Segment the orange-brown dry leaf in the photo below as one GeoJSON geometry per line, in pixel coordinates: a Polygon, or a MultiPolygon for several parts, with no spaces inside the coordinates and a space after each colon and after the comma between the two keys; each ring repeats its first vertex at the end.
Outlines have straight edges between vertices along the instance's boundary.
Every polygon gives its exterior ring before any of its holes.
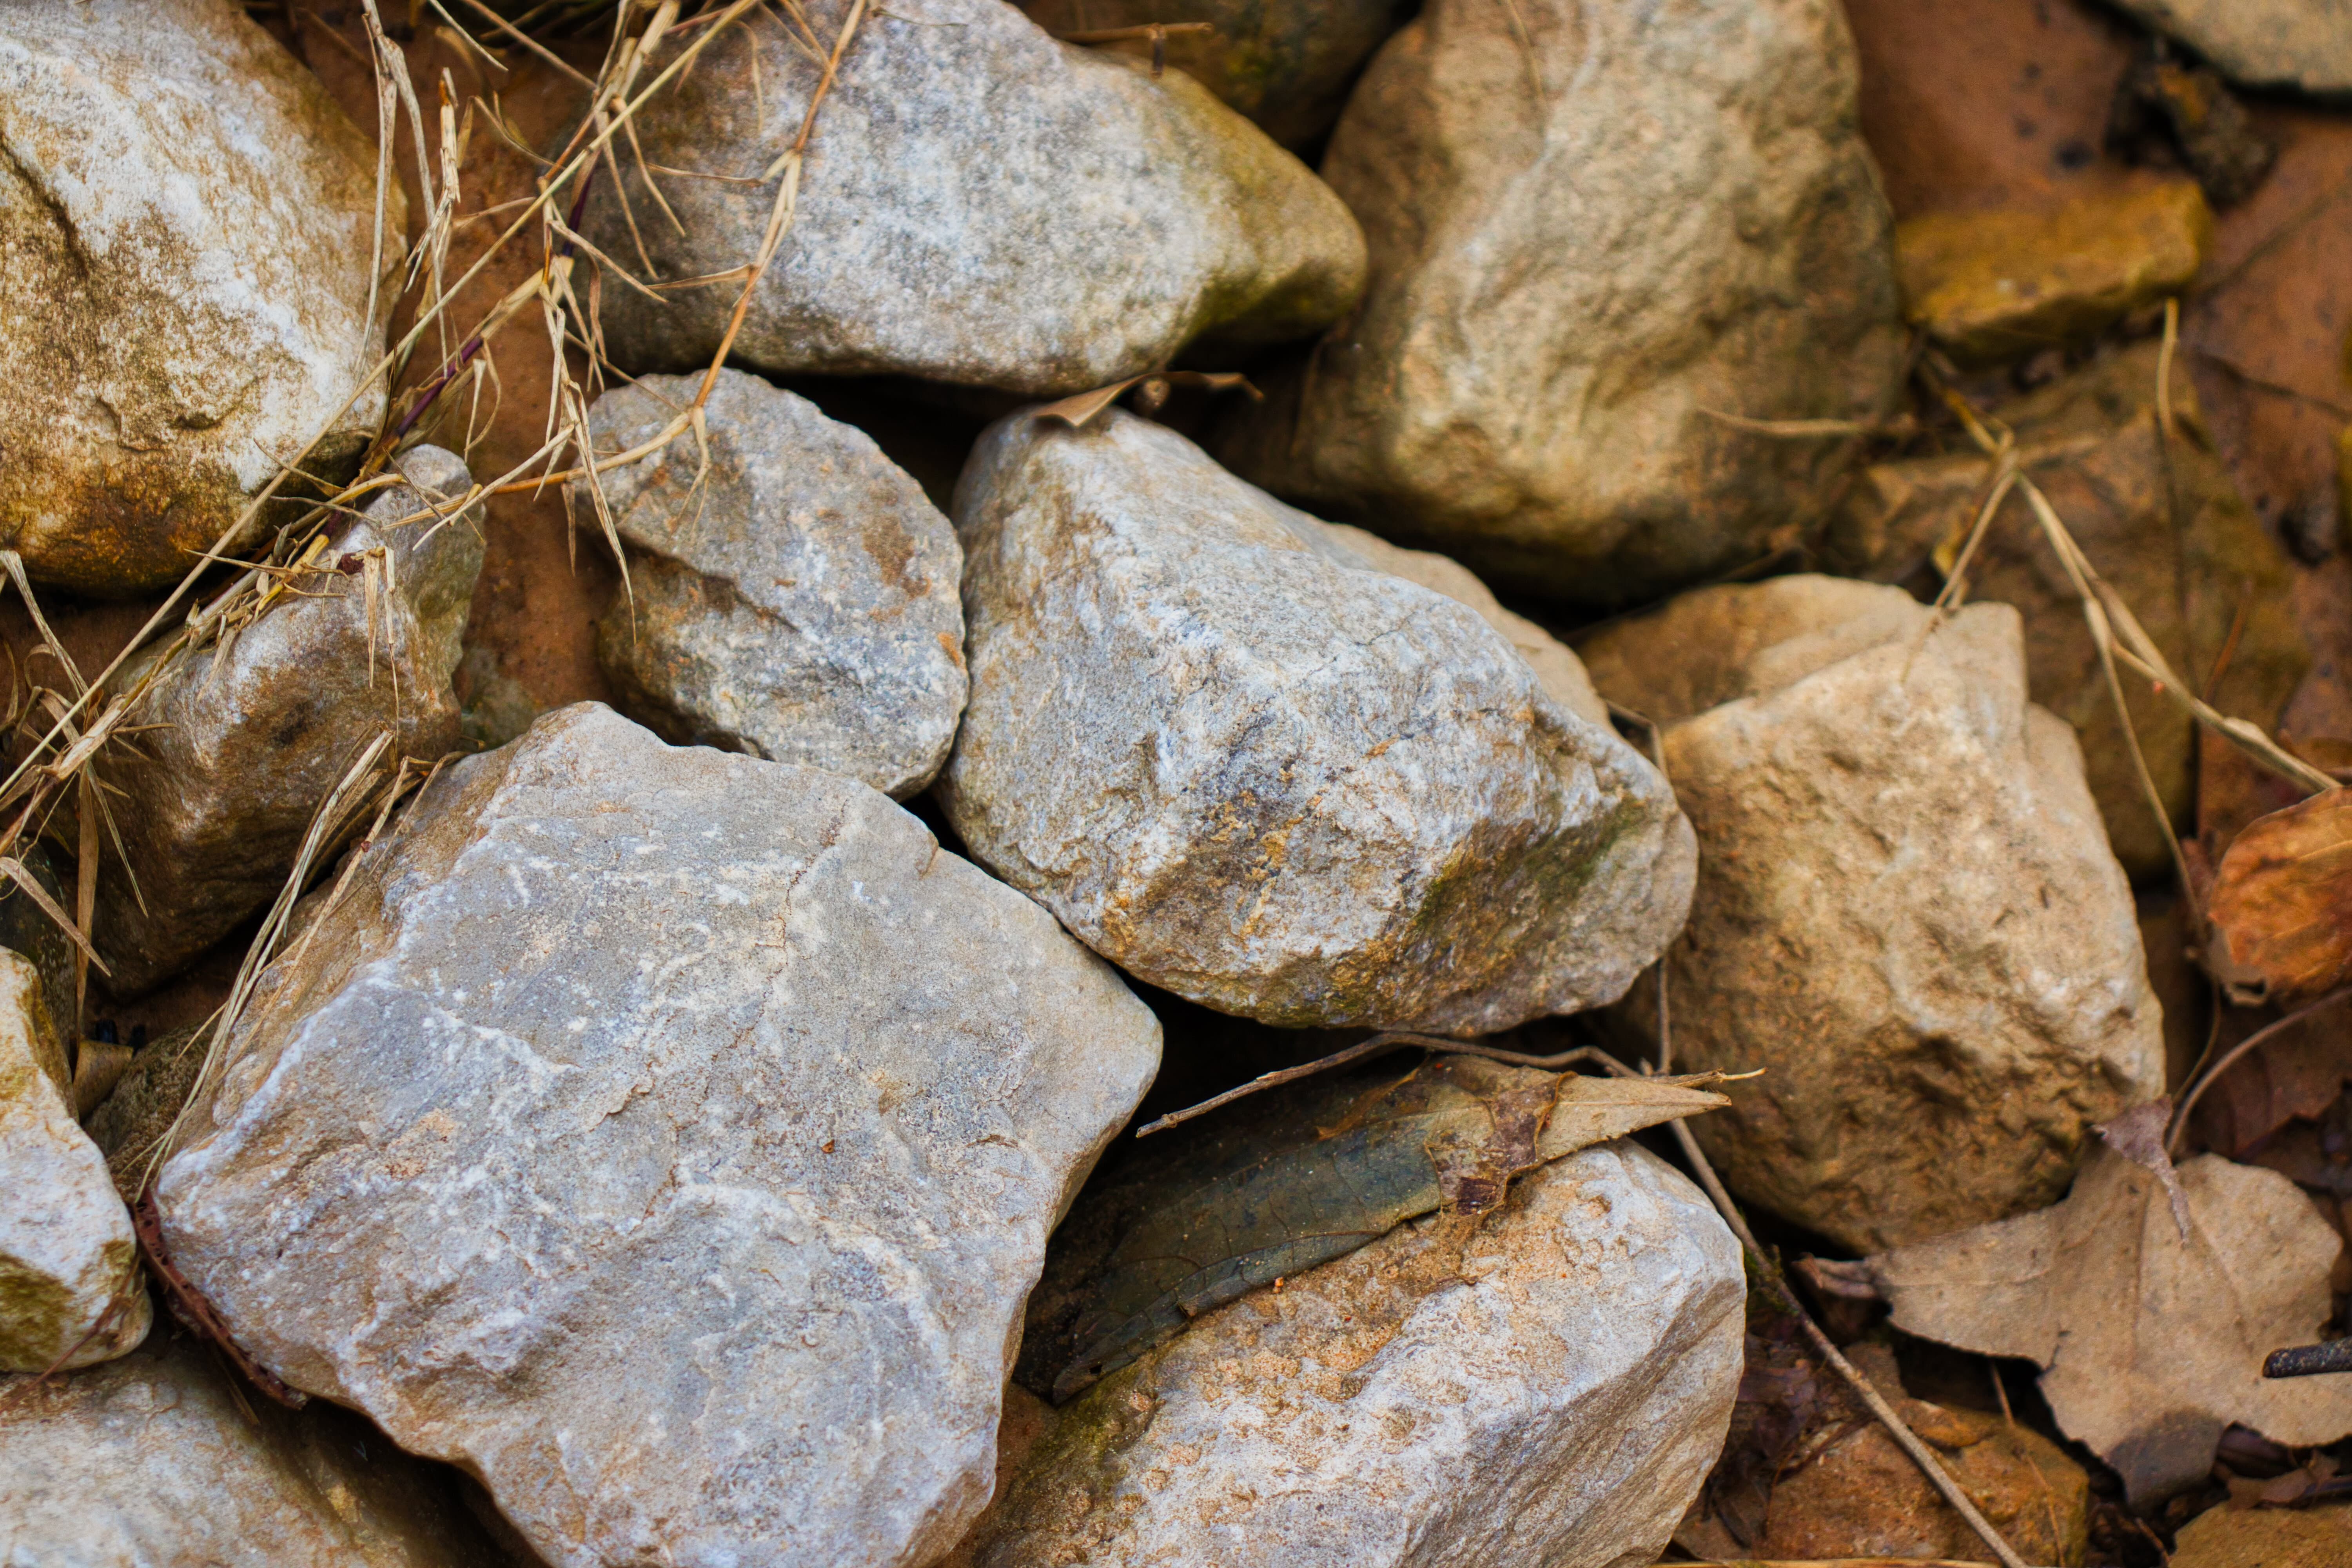
{"type": "Polygon", "coordinates": [[[2208,910],[2214,930],[2211,962],[2217,975],[2241,999],[2289,1001],[2326,993],[2352,981],[2352,788],[2337,788],[2256,820],[2237,836],[2219,867],[2208,910]]]}

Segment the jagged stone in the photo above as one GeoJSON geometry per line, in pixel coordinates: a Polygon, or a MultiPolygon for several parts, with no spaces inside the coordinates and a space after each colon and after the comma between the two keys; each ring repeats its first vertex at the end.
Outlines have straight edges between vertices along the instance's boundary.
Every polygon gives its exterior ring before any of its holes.
{"type": "Polygon", "coordinates": [[[2352,94],[2352,0],[2117,0],[2119,7],[2151,27],[2186,44],[2230,78],[2252,86],[2288,87],[2320,95],[2352,94]]]}

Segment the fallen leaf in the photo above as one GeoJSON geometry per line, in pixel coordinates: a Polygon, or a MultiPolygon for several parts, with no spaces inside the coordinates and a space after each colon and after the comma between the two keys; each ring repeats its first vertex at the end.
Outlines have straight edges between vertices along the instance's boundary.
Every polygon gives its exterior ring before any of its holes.
{"type": "Polygon", "coordinates": [[[2129,1110],[2107,1123],[2095,1124],[2095,1131],[2114,1150],[2156,1175],[2164,1186],[2179,1234],[2186,1241],[2190,1236],[2191,1226],[2186,1195],[2165,1145],[2173,1105],[2168,1096],[2129,1110]]]}
{"type": "Polygon", "coordinates": [[[1716,1078],[1621,1079],[1565,1075],[1447,1055],[1400,1074],[1393,1065],[1285,1086],[1130,1148],[1123,1164],[1087,1192],[1057,1235],[1032,1306],[1018,1378],[1059,1403],[1181,1331],[1192,1318],[1251,1290],[1356,1250],[1403,1222],[1443,1208],[1471,1222],[1502,1203],[1513,1175],[1642,1128],[1728,1103],[1699,1086],[1716,1078]]]}
{"type": "Polygon", "coordinates": [[[2217,870],[2208,910],[2213,929],[2210,965],[2235,1000],[2250,1003],[2306,999],[2352,982],[2352,788],[2336,788],[2253,821],[2235,837],[2217,870]]]}
{"type": "MultiPolygon", "coordinates": [[[[2206,1085],[2191,1119],[2191,1131],[2201,1147],[2242,1161],[2258,1144],[2297,1120],[2317,1121],[2340,1099],[2352,1075],[2352,1006],[2340,1005],[2296,1022],[2254,1047],[2206,1085]]],[[[2228,1008],[2219,1021],[2218,1051],[2224,1055],[2277,1019],[2228,1008]]]]}
{"type": "Polygon", "coordinates": [[[2157,1175],[2113,1149],[2096,1149],[2064,1201],[2052,1208],[1874,1257],[1868,1267],[1903,1331],[1987,1355],[2027,1357],[2044,1368],[2040,1383],[2060,1427],[2095,1450],[2121,1474],[2134,1506],[2158,1500],[2208,1476],[2223,1427],[2236,1422],[2291,1447],[2320,1446],[2352,1432],[2352,1379],[2263,1380],[2260,1366],[2268,1350],[2318,1340],[2333,1309],[2328,1275],[2343,1244],[2294,1184],[2274,1173],[2202,1155],[2178,1170],[2191,1223],[2185,1241],[2175,1228],[2157,1175]]]}
{"type": "Polygon", "coordinates": [[[1198,386],[1214,392],[1237,387],[1247,393],[1254,401],[1262,401],[1264,395],[1240,374],[1170,371],[1133,376],[1100,388],[1071,395],[1034,410],[1035,418],[1058,420],[1074,428],[1084,428],[1130,388],[1145,384],[1159,384],[1161,397],[1169,385],[1198,386]]]}

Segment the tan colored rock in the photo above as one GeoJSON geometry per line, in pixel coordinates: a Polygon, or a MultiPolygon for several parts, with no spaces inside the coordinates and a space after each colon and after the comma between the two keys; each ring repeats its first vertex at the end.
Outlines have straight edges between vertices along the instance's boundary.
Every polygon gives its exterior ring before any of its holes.
{"type": "Polygon", "coordinates": [[[274,1568],[521,1568],[494,1546],[460,1501],[457,1476],[410,1458],[353,1415],[316,1403],[299,1414],[231,1387],[217,1361],[194,1338],[169,1331],[126,1358],[26,1391],[0,1384],[0,1563],[54,1568],[125,1568],[129,1565],[266,1564],[274,1568]]]}
{"type": "MultiPolygon", "coordinates": [[[[405,755],[429,766],[457,744],[460,722],[451,681],[484,548],[479,509],[454,510],[470,482],[463,463],[446,450],[420,446],[397,461],[408,482],[383,490],[320,553],[318,570],[303,574],[229,646],[202,649],[152,689],[137,714],[139,757],[108,752],[102,777],[130,796],[111,803],[130,867],[110,850],[103,858],[95,942],[117,996],[134,995],[169,975],[278,895],[320,803],[375,733],[394,731],[388,763],[405,755]],[[389,588],[378,586],[371,612],[368,568],[344,574],[337,563],[379,552],[390,560],[389,588]]],[[[126,668],[119,684],[132,689],[156,656],[126,668]]]]}
{"type": "MultiPolygon", "coordinates": [[[[1343,205],[1299,163],[1180,71],[1152,79],[1145,68],[1056,41],[1000,0],[913,0],[868,16],[823,106],[797,195],[796,215],[730,348],[734,362],[771,373],[892,374],[1045,396],[1082,391],[1163,366],[1196,338],[1228,347],[1310,335],[1346,311],[1363,287],[1363,238],[1343,205]]],[[[696,170],[766,171],[799,133],[818,69],[785,27],[735,28],[635,120],[646,162],[696,170]]],[[[775,185],[666,179],[662,192],[684,227],[644,218],[659,211],[635,156],[623,162],[635,236],[607,180],[590,196],[585,232],[606,255],[639,270],[638,235],[657,277],[683,279],[740,267],[756,254],[776,204],[775,185]]],[[[699,286],[655,301],[620,283],[606,284],[601,313],[605,340],[615,361],[635,372],[701,369],[725,335],[738,288],[699,286]]],[[[852,0],[814,0],[803,8],[819,35],[832,38],[852,0]]]]}
{"type": "Polygon", "coordinates": [[[1654,1560],[1721,1446],[1738,1378],[1746,1289],[1737,1243],[1696,1188],[1655,1156],[1622,1142],[1590,1149],[1515,1180],[1507,1203],[1475,1228],[1432,1215],[1298,1277],[1201,1314],[1181,1337],[1097,1384],[1056,1413],[957,1558],[978,1568],[1020,1568],[1042,1563],[1346,1564],[1349,1568],[1511,1562],[1637,1568],[1654,1560]]]}
{"type": "Polygon", "coordinates": [[[1365,300],[1297,373],[1271,380],[1265,407],[1237,413],[1214,445],[1236,471],[1282,496],[1457,557],[1507,593],[1531,591],[1599,606],[1641,600],[1760,555],[1815,487],[1821,446],[1770,439],[1717,419],[1872,416],[1899,382],[1902,352],[1888,213],[1857,128],[1854,48],[1832,0],[1678,0],[1634,8],[1548,0],[1435,0],[1377,54],[1333,135],[1323,173],[1363,224],[1372,260],[1365,300]]]}
{"type": "Polygon", "coordinates": [[[191,1097],[212,1032],[201,1026],[189,1026],[168,1033],[141,1047],[102,1103],[88,1117],[88,1133],[102,1152],[116,1189],[127,1205],[136,1203],[161,1143],[191,1097]]]}
{"type": "Polygon", "coordinates": [[[2117,0],[2119,7],[2150,26],[2183,42],[2230,78],[2252,86],[2294,88],[2317,95],[2352,94],[2352,0],[2117,0]]]}
{"type": "Polygon", "coordinates": [[[1080,939],[1139,979],[1221,1010],[1286,1026],[1361,1025],[1477,1034],[1617,997],[1679,926],[1688,889],[1690,841],[1656,771],[1620,738],[1553,700],[1506,640],[1460,604],[1370,565],[1317,522],[1234,478],[1173,430],[1116,410],[1083,431],[1022,414],[983,435],[957,492],[972,696],[939,798],[974,857],[1048,907],[1080,939]]]}
{"type": "MultiPolygon", "coordinates": [[[[861,429],[829,419],[808,401],[742,372],[723,370],[706,408],[704,442],[687,438],[598,479],[604,503],[629,554],[629,584],[598,625],[597,655],[628,712],[676,742],[709,744],[843,773],[901,800],[924,789],[946,760],[966,698],[959,590],[962,559],[949,522],[861,429]]],[[[701,377],[649,376],[604,395],[590,412],[590,430],[599,451],[620,452],[646,445],[698,393],[701,377]]],[[[572,483],[575,516],[596,516],[596,496],[578,479],[572,483]]]]}
{"type": "Polygon", "coordinates": [[[2003,210],[1926,215],[1907,220],[1895,230],[1895,256],[1909,318],[1963,363],[1989,363],[2085,340],[2124,316],[2188,289],[2200,269],[2211,239],[2212,216],[2198,183],[2183,178],[2131,191],[2081,196],[2055,212],[2003,210]]]}
{"type": "Polygon", "coordinates": [[[68,1100],[64,1064],[51,1038],[35,966],[17,953],[0,952],[0,1190],[8,1195],[0,1209],[0,1371],[41,1373],[58,1363],[79,1368],[121,1355],[142,1342],[152,1322],[148,1297],[138,1282],[135,1242],[128,1214],[108,1178],[103,1156],[76,1121],[68,1100]]]}
{"type": "Polygon", "coordinates": [[[516,743],[446,768],[264,980],[187,1145],[164,1166],[156,1196],[170,1254],[256,1358],[295,1386],[364,1411],[405,1448],[462,1464],[550,1563],[922,1564],[950,1547],[986,1502],[1002,1388],[1048,1231],[1152,1077],[1160,1034],[1149,1009],[1035,905],[950,853],[888,798],[843,776],[698,747],[674,748],[597,704],[548,714],[516,743]]]}
{"type": "MultiPolygon", "coordinates": [[[[1167,66],[1184,71],[1286,147],[1303,147],[1330,130],[1364,61],[1411,14],[1406,0],[1015,0],[1028,16],[1055,36],[1160,24],[1210,24],[1214,32],[1170,34],[1160,44],[1167,66]]],[[[1153,41],[1146,37],[1100,44],[1147,62],[1152,58],[1153,41]]]]}
{"type": "MultiPolygon", "coordinates": [[[[2289,599],[2294,569],[2242,497],[2205,430],[2187,373],[2177,364],[2169,397],[2179,435],[2160,444],[2156,394],[2159,344],[2146,342],[1996,411],[2016,431],[2021,468],[2044,492],[2095,569],[2116,588],[2174,668],[2202,682],[2221,668],[2205,695],[2224,711],[2273,729],[2311,658],[2289,599]]],[[[1969,573],[1969,597],[2010,603],[2024,616],[2032,698],[2074,725],[2084,749],[2091,787],[2118,858],[2136,879],[2172,875],[2173,863],[2114,715],[2112,699],[2071,583],[2022,496],[2013,493],[1995,519],[1969,573]]],[[[1875,466],[1863,472],[1832,525],[1828,553],[1836,569],[1886,581],[1932,579],[1954,562],[1981,503],[1990,464],[1971,449],[1875,466]]],[[[2134,729],[2177,831],[2194,832],[2196,742],[2189,720],[2170,701],[2126,672],[2122,679],[2134,729]]]]}
{"type": "MultiPolygon", "coordinates": [[[[338,412],[379,358],[392,289],[379,290],[369,316],[376,206],[375,151],[317,79],[229,0],[17,0],[0,11],[0,542],[21,552],[33,578],[91,595],[131,595],[177,581],[307,441],[327,435],[302,467],[314,473],[349,470],[385,406],[380,384],[338,412]]],[[[387,266],[405,241],[405,203],[394,180],[383,216],[387,266]]]]}
{"type": "MultiPolygon", "coordinates": [[[[1700,872],[1690,922],[1669,953],[1677,1066],[1766,1072],[1693,1130],[1736,1194],[1857,1250],[1933,1236],[2049,1204],[2065,1189],[2094,1124],[2162,1091],[2162,1019],[2147,981],[2129,887],[2103,839],[2072,732],[2028,700],[2019,617],[2009,606],[1974,603],[1946,621],[1891,587],[1802,575],[1698,591],[1588,641],[1582,653],[1600,690],[1664,722],[1669,773],[1700,837],[1700,872]]],[[[1654,994],[1642,985],[1629,996],[1627,1023],[1648,1033],[1654,994]]]]}
{"type": "Polygon", "coordinates": [[[2210,1508],[2180,1529],[2168,1568],[2339,1568],[2352,1561],[2352,1508],[2340,1504],[2303,1510],[2210,1508]]]}

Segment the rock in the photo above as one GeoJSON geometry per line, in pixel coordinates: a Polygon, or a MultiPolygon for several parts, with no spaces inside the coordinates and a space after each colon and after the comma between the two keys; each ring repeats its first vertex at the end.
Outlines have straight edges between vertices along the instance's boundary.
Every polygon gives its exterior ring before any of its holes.
{"type": "Polygon", "coordinates": [[[214,1358],[193,1338],[166,1333],[122,1360],[22,1393],[7,1388],[0,1413],[0,1561],[54,1568],[113,1568],[124,1564],[268,1563],[274,1568],[507,1568],[511,1560],[496,1550],[459,1501],[454,1477],[410,1458],[351,1414],[315,1405],[299,1414],[233,1390],[214,1358]]]}
{"type": "Polygon", "coordinates": [[[1895,231],[1895,253],[1908,318],[1965,363],[1990,363],[2087,339],[2126,315],[2186,291],[2201,268],[2212,234],[2212,216],[2196,181],[2175,180],[2125,192],[2081,197],[2053,212],[2014,210],[1933,214],[1906,220],[1895,231]]]}
{"type": "Polygon", "coordinates": [[[2290,88],[2323,95],[2352,93],[2352,0],[2117,0],[2121,8],[2149,26],[2184,43],[2231,79],[2252,86],[2290,88]]]}
{"type": "Polygon", "coordinates": [[[1381,1565],[1511,1562],[1628,1565],[1653,1562],[1705,1477],[1723,1437],[1739,1373],[1744,1283],[1738,1244],[1696,1188],[1656,1157],[1622,1142],[1591,1149],[1519,1178],[1482,1227],[1459,1228],[1438,1217],[1400,1227],[1353,1254],[1201,1315],[1182,1336],[1100,1382],[1059,1411],[963,1550],[974,1568],[1076,1561],[1108,1565],[1189,1563],[1381,1565]]]}
{"type": "Polygon", "coordinates": [[[88,1132],[104,1156],[115,1187],[126,1204],[136,1204],[159,1145],[193,1093],[212,1031],[200,1025],[172,1031],[141,1047],[102,1103],[88,1118],[88,1132]]]}
{"type": "Polygon", "coordinates": [[[41,1373],[58,1363],[76,1368],[121,1355],[142,1342],[151,1324],[148,1297],[136,1282],[136,1246],[128,1214],[109,1182],[103,1157],[73,1118],[63,1062],[50,1038],[37,970],[18,953],[0,952],[0,1187],[10,1195],[0,1214],[0,1370],[41,1373]]]}
{"type": "Polygon", "coordinates": [[[1692,846],[1662,779],[1621,738],[1549,699],[1524,661],[1469,609],[1369,565],[1319,524],[1227,474],[1173,430],[1115,410],[1085,431],[1016,415],[982,436],[957,493],[972,698],[938,796],[974,858],[1044,903],[1080,939],[1137,977],[1193,1001],[1283,1026],[1341,1024],[1479,1034],[1615,998],[1655,956],[1683,919],[1692,846]]]}
{"type": "MultiPolygon", "coordinates": [[[[1304,4],[1297,0],[1183,0],[1154,5],[1146,0],[1015,0],[1029,16],[1056,36],[1156,24],[1210,23],[1214,33],[1167,36],[1163,47],[1166,63],[1189,74],[1286,147],[1304,148],[1330,130],[1362,65],[1410,13],[1409,0],[1345,0],[1304,4]]],[[[1146,37],[1106,45],[1148,62],[1154,45],[1146,37]]]]}
{"type": "Polygon", "coordinates": [[[2278,159],[2278,146],[2256,125],[2247,109],[2212,69],[2183,61],[2158,39],[2148,37],[2137,50],[2112,100],[2105,142],[2133,164],[2184,163],[2215,207],[2224,207],[2249,198],[2278,159]]]}
{"type": "Polygon", "coordinates": [[[2209,1510],[2180,1528],[2169,1568],[2336,1568],[2352,1559],[2352,1509],[2338,1504],[2305,1510],[2255,1509],[2242,1511],[2224,1506],[2209,1510]]]}
{"type": "Polygon", "coordinates": [[[363,1410],[404,1448],[462,1464],[549,1563],[923,1563],[952,1545],[986,1500],[1002,1385],[1047,1231],[1152,1076],[1159,1034],[1148,1009],[1036,907],[940,847],[918,821],[854,780],[701,748],[673,749],[597,704],[552,712],[509,748],[449,767],[358,865],[347,898],[315,915],[304,960],[274,965],[232,1042],[221,1089],[157,1187],[171,1255],[257,1358],[295,1386],[363,1410]]]}
{"type": "MultiPolygon", "coordinates": [[[[107,983],[118,997],[135,995],[169,975],[278,895],[320,804],[374,734],[389,727],[395,736],[386,764],[404,754],[429,766],[458,742],[458,710],[450,682],[484,550],[478,507],[428,521],[470,487],[464,463],[438,447],[418,447],[397,462],[407,482],[382,491],[320,554],[318,564],[226,645],[200,649],[161,680],[135,716],[140,753],[107,763],[103,778],[130,797],[111,801],[112,818],[131,863],[110,852],[103,860],[94,943],[111,968],[107,983]],[[344,575],[337,563],[388,552],[389,592],[370,567],[344,575]]],[[[119,689],[132,690],[156,655],[125,668],[119,689]]]]}
{"type": "Polygon", "coordinates": [[[1271,490],[1457,556],[1498,585],[1605,607],[1637,601],[1764,554],[1823,474],[1824,445],[1767,437],[1714,417],[1874,416],[1900,383],[1903,353],[1887,210],[1856,127],[1854,51],[1839,7],[1826,0],[1684,0],[1640,8],[1580,6],[1566,0],[1435,0],[1376,55],[1332,138],[1323,174],[1363,223],[1373,261],[1365,301],[1298,372],[1267,380],[1268,404],[1229,425],[1215,447],[1235,470],[1271,490]]]}
{"type": "MultiPolygon", "coordinates": [[[[1363,239],[1343,205],[1298,163],[1180,71],[1152,80],[1144,68],[1057,41],[997,0],[925,0],[868,15],[817,118],[793,222],[730,348],[735,362],[772,373],[889,373],[1043,396],[1081,391],[1161,367],[1196,338],[1228,348],[1312,334],[1348,310],[1363,286],[1363,239]]],[[[765,171],[799,132],[817,68],[782,28],[734,30],[636,119],[646,161],[673,167],[765,171]]],[[[625,161],[626,195],[654,274],[677,279],[740,267],[757,252],[776,202],[775,186],[671,179],[662,187],[684,230],[643,217],[658,211],[635,157],[625,161]]],[[[631,371],[700,369],[724,336],[740,285],[693,288],[657,303],[625,286],[606,286],[601,315],[609,353],[631,371]]],[[[585,233],[605,254],[638,268],[638,242],[606,182],[590,197],[585,233]]],[[[848,0],[806,6],[816,31],[833,37],[848,0]]]]}
{"type": "MultiPolygon", "coordinates": [[[[1601,691],[1664,722],[1668,770],[1702,846],[1690,924],[1670,952],[1676,1064],[1685,1070],[1766,1068],[1693,1131],[1734,1193],[1856,1251],[1954,1230],[2051,1203],[2063,1192],[2094,1124],[2162,1091],[2161,1013],[2149,989],[2129,887],[2102,838],[2072,732],[2027,700],[2019,616],[2004,605],[1971,604],[1946,621],[1894,588],[1801,575],[1699,591],[1596,636],[1581,651],[1601,691]]],[[[1646,1036],[1654,993],[1643,985],[1630,997],[1624,1022],[1646,1036]]]]}
{"type": "MultiPolygon", "coordinates": [[[[19,0],[0,16],[0,356],[1,542],[20,552],[33,578],[89,595],[132,595],[178,581],[306,441],[326,433],[302,466],[311,473],[349,473],[385,407],[380,383],[337,412],[377,362],[393,288],[370,292],[376,216],[376,152],[316,79],[228,0],[19,0]]],[[[383,215],[388,266],[406,234],[404,200],[394,180],[383,215]]]]}
{"type": "MultiPolygon", "coordinates": [[[[2185,371],[2176,368],[2169,397],[2179,437],[2160,441],[2155,397],[2159,345],[2150,342],[2104,360],[1997,411],[2016,433],[2021,468],[2044,492],[2094,566],[2118,592],[2174,668],[2201,681],[2220,668],[2205,695],[2222,710],[2272,729],[2311,662],[2290,601],[2294,567],[2241,495],[2211,444],[2185,371]]],[[[2117,856],[2136,878],[2169,876],[2174,865],[2114,716],[2111,694],[2071,584],[2023,498],[2013,493],[1995,519],[1969,573],[1969,596],[2013,604],[2024,616],[2032,698],[2074,725],[2082,742],[2091,785],[2117,856]]],[[[1937,577],[1952,563],[1981,505],[1990,462],[1978,453],[1958,451],[1869,467],[1853,487],[1828,537],[1828,558],[1839,570],[1891,581],[1937,577]]],[[[2197,746],[2189,720],[2145,681],[2122,672],[2126,702],[2147,763],[2178,832],[2193,832],[2197,746]]]]}
{"type": "MultiPolygon", "coordinates": [[[[724,370],[706,410],[708,471],[691,437],[600,478],[604,501],[629,554],[629,584],[598,626],[598,655],[626,710],[677,742],[703,742],[841,773],[901,799],[923,790],[946,759],[965,700],[959,550],[950,523],[861,430],[829,419],[811,403],[750,374],[724,370]]],[[[700,377],[651,376],[604,395],[591,410],[590,427],[599,451],[625,451],[651,440],[699,390],[700,377]]],[[[594,496],[573,480],[575,515],[596,517],[594,496]]]]}
{"type": "MultiPolygon", "coordinates": [[[[70,1085],[69,1048],[79,1030],[74,981],[76,948],[70,937],[13,881],[0,880],[0,947],[30,960],[39,973],[42,1008],[38,1017],[46,1031],[45,1061],[54,1058],[63,1084],[70,1085]]],[[[59,874],[60,858],[43,843],[20,841],[16,856],[58,909],[70,911],[75,899],[69,889],[73,868],[70,860],[63,860],[64,875],[59,874]]]]}

